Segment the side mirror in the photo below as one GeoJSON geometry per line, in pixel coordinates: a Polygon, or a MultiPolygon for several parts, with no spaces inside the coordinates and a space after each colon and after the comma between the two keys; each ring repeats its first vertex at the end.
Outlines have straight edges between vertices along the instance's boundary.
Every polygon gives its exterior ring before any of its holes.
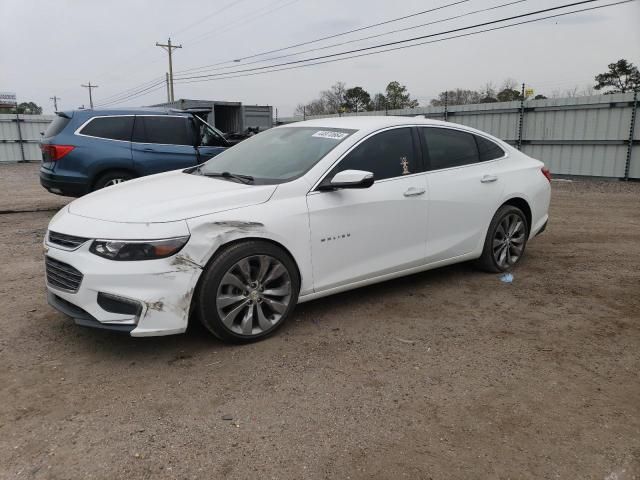
{"type": "Polygon", "coordinates": [[[368,188],[372,186],[374,182],[374,176],[372,172],[357,170],[345,170],[338,173],[328,182],[324,182],[317,188],[320,190],[331,190],[347,188],[368,188]]]}

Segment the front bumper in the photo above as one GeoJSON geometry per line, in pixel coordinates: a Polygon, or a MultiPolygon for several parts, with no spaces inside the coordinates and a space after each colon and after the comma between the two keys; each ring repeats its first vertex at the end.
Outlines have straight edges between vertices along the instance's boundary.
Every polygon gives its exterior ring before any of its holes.
{"type": "Polygon", "coordinates": [[[135,337],[165,335],[183,333],[187,327],[192,296],[203,268],[191,261],[183,251],[169,258],[143,261],[114,261],[102,258],[89,252],[90,240],[75,250],[69,251],[45,244],[46,256],[71,266],[82,274],[82,279],[76,293],[47,282],[48,298],[50,305],[72,318],[80,325],[123,332],[135,337]],[[113,313],[117,308],[110,307],[103,302],[105,295],[112,299],[117,299],[139,307],[128,313],[113,313]]]}

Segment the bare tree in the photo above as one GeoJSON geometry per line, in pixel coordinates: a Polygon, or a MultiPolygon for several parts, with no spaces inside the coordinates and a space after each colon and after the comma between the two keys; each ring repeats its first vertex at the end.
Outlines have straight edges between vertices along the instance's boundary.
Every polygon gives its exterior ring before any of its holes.
{"type": "Polygon", "coordinates": [[[329,89],[322,92],[320,97],[326,108],[326,113],[339,113],[345,102],[346,86],[345,82],[338,81],[329,89]]]}
{"type": "Polygon", "coordinates": [[[576,84],[576,86],[564,90],[562,94],[563,97],[567,97],[571,98],[580,96],[579,93],[579,88],[576,84]]]}
{"type": "Polygon", "coordinates": [[[595,86],[589,85],[585,85],[581,91],[580,95],[583,96],[591,96],[596,94],[594,87],[595,86]]]}
{"type": "Polygon", "coordinates": [[[483,99],[491,98],[495,98],[497,94],[497,88],[495,84],[491,81],[489,81],[481,88],[479,92],[481,95],[483,99]]]}
{"type": "Polygon", "coordinates": [[[518,81],[512,78],[508,78],[503,81],[501,89],[502,91],[507,90],[518,90],[519,92],[519,85],[518,81]]]}

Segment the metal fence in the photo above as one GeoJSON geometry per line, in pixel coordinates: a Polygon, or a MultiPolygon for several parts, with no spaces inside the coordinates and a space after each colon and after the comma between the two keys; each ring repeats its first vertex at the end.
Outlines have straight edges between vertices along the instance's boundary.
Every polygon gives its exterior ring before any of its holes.
{"type": "MultiPolygon", "coordinates": [[[[544,161],[554,174],[640,179],[640,128],[636,125],[638,94],[621,94],[566,98],[438,107],[420,107],[414,109],[362,112],[357,115],[388,115],[417,116],[444,120],[469,126],[485,131],[521,148],[527,154],[544,161]]],[[[37,142],[53,116],[2,114],[0,118],[0,162],[39,161],[41,157],[37,142]]],[[[278,123],[301,121],[303,117],[278,118],[278,123]]],[[[333,117],[337,115],[305,117],[307,119],[333,117]]]]}
{"type": "Polygon", "coordinates": [[[46,129],[50,122],[54,119],[54,115],[33,115],[11,114],[0,114],[0,163],[7,162],[38,161],[42,159],[38,143],[42,133],[46,129]]]}
{"type": "MultiPolygon", "coordinates": [[[[414,109],[394,110],[343,114],[342,116],[386,115],[415,116],[444,120],[480,129],[521,148],[526,154],[544,161],[554,174],[605,177],[640,180],[640,128],[635,125],[637,113],[637,93],[620,94],[535,100],[438,107],[419,107],[414,109]]],[[[279,119],[279,123],[288,123],[303,120],[302,116],[279,119]]],[[[334,117],[340,116],[336,115],[307,116],[306,119],[334,117]]]]}

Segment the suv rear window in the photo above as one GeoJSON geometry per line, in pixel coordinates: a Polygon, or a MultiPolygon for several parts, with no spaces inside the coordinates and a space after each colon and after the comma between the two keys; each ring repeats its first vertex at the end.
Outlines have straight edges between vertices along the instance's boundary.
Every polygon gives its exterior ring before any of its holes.
{"type": "Polygon", "coordinates": [[[44,138],[50,138],[59,134],[67,125],[71,119],[66,117],[59,115],[49,124],[44,134],[44,138]]]}
{"type": "Polygon", "coordinates": [[[79,133],[83,135],[116,140],[130,141],[132,132],[133,122],[133,116],[113,116],[109,117],[97,117],[92,119],[79,133]]]}
{"type": "Polygon", "coordinates": [[[164,116],[137,116],[136,118],[132,142],[174,145],[188,145],[193,146],[194,140],[186,117],[164,116]]]}

